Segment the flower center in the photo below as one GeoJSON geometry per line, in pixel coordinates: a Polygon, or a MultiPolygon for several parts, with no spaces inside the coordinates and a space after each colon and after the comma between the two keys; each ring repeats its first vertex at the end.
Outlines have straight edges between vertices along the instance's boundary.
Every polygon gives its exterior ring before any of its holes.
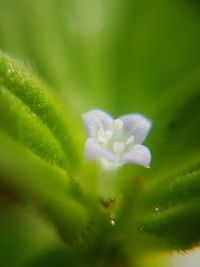
{"type": "Polygon", "coordinates": [[[115,119],[110,130],[105,130],[101,124],[97,134],[97,140],[102,146],[111,150],[118,156],[125,152],[129,151],[133,146],[134,145],[135,137],[134,135],[130,135],[127,139],[125,136],[123,136],[122,128],[123,130],[123,121],[119,119],[115,119]]]}
{"type": "Polygon", "coordinates": [[[124,142],[114,142],[113,145],[113,151],[117,154],[119,155],[120,154],[124,151],[125,147],[125,146],[124,142]]]}
{"type": "Polygon", "coordinates": [[[104,130],[105,129],[101,128],[100,129],[98,132],[97,138],[98,142],[99,142],[103,145],[101,146],[107,147],[108,144],[110,140],[113,135],[113,132],[109,130],[104,131],[104,130]]]}

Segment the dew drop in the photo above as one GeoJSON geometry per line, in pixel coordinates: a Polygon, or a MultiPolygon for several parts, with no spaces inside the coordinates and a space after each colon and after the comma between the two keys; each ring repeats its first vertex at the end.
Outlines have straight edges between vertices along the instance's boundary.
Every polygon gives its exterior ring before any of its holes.
{"type": "Polygon", "coordinates": [[[115,226],[115,222],[112,218],[110,221],[111,226],[115,226]]]}
{"type": "Polygon", "coordinates": [[[160,214],[161,212],[159,208],[157,207],[154,209],[157,214],[160,214]]]}
{"type": "Polygon", "coordinates": [[[111,213],[110,218],[110,222],[111,226],[115,226],[116,222],[115,223],[116,214],[115,213],[111,213]]]}

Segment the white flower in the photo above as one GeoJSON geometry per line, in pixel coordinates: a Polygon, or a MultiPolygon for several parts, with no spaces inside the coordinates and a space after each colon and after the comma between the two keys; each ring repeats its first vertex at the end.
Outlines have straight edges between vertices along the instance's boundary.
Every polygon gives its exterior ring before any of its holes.
{"type": "Polygon", "coordinates": [[[88,138],[85,144],[85,158],[88,160],[99,160],[104,168],[114,168],[122,165],[126,163],[132,163],[140,165],[148,168],[151,160],[151,153],[147,147],[142,144],[146,137],[151,127],[151,121],[143,116],[139,114],[130,114],[122,116],[117,119],[113,119],[110,115],[100,110],[92,110],[82,115],[86,129],[87,130],[88,138]]]}

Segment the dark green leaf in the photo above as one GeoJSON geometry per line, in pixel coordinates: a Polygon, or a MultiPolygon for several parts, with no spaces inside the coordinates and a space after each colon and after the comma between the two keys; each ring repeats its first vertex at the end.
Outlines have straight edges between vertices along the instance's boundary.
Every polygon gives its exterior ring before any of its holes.
{"type": "Polygon", "coordinates": [[[84,228],[87,221],[87,213],[84,207],[80,204],[76,202],[70,197],[68,192],[70,183],[69,179],[64,171],[52,166],[37,158],[32,153],[11,141],[1,133],[0,138],[1,151],[0,149],[0,175],[1,183],[5,184],[10,187],[20,195],[27,202],[33,204],[46,214],[49,218],[56,226],[64,239],[70,242],[79,237],[84,228]]]}

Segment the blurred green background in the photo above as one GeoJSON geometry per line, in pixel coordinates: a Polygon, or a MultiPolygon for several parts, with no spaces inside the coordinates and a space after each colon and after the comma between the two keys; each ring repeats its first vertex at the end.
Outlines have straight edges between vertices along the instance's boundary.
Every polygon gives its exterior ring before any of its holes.
{"type": "MultiPolygon", "coordinates": [[[[199,162],[200,150],[200,15],[200,3],[196,0],[151,0],[24,0],[0,0],[0,49],[8,54],[25,62],[47,85],[64,106],[75,134],[73,138],[83,145],[85,136],[80,114],[97,107],[117,116],[126,113],[137,112],[142,113],[153,120],[153,130],[147,142],[153,153],[152,171],[144,171],[137,167],[127,166],[119,174],[127,180],[134,175],[140,175],[143,182],[148,177],[152,181],[172,175],[199,162]]],[[[0,225],[0,267],[75,266],[90,266],[89,263],[74,262],[74,251],[65,247],[52,223],[40,214],[35,206],[29,203],[29,196],[21,201],[13,188],[0,183],[1,206],[0,225]]],[[[126,240],[127,243],[120,253],[116,250],[120,259],[115,265],[105,265],[101,258],[96,266],[127,266],[120,263],[121,255],[131,254],[135,247],[132,241],[126,240]]],[[[12,149],[17,154],[13,157],[6,153],[6,145],[0,147],[2,153],[1,162],[10,162],[13,166],[19,152],[17,147],[12,149]]],[[[87,176],[83,191],[90,187],[89,183],[96,174],[94,166],[84,166],[83,171],[87,176]]],[[[137,267],[163,266],[162,257],[158,260],[154,257],[142,263],[137,267]]],[[[33,174],[37,162],[28,167],[33,174]]],[[[125,210],[122,214],[127,221],[127,215],[132,216],[125,210]]],[[[83,146],[77,149],[83,158],[83,146]]],[[[129,255],[129,265],[133,267],[132,256],[129,255]]],[[[97,255],[98,247],[96,243],[93,253],[97,255]]],[[[126,222],[123,222],[121,231],[126,228],[126,222]]],[[[131,225],[127,227],[127,239],[131,225]]],[[[84,258],[92,256],[84,252],[84,258]]],[[[126,189],[128,198],[132,193],[126,189]]],[[[40,168],[35,176],[40,177],[40,168]]],[[[180,243],[176,242],[175,248],[179,248],[180,243]]],[[[166,266],[174,265],[169,261],[166,266]]],[[[105,255],[103,248],[100,255],[105,255]]],[[[24,156],[24,165],[26,162],[26,156],[24,156]]],[[[24,172],[18,172],[19,177],[24,172]]]]}
{"type": "Polygon", "coordinates": [[[178,82],[193,71],[199,66],[200,56],[199,50],[200,42],[199,29],[200,25],[199,12],[200,7],[198,1],[155,1],[133,1],[75,0],[71,1],[61,0],[38,0],[34,1],[24,0],[0,0],[0,41],[1,49],[21,58],[30,63],[45,81],[50,84],[52,89],[61,94],[66,105],[72,107],[74,112],[79,114],[89,109],[98,107],[106,110],[116,115],[128,112],[141,112],[149,115],[156,106],[164,94],[169,93],[178,82]]]}

